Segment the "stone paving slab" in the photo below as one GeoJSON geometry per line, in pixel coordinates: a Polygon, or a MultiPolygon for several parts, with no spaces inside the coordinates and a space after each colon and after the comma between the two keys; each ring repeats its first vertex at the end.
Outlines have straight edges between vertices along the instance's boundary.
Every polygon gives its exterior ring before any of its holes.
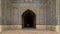
{"type": "Polygon", "coordinates": [[[10,31],[5,31],[1,33],[0,34],[59,34],[57,32],[51,31],[45,31],[33,30],[8,30],[10,31]]]}

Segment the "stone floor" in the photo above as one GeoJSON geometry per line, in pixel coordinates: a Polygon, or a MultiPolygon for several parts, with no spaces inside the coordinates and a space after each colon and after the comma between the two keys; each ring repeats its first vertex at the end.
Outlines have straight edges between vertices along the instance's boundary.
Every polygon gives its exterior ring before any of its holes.
{"type": "Polygon", "coordinates": [[[48,31],[44,30],[43,32],[43,30],[39,30],[29,29],[30,30],[26,29],[22,29],[24,30],[14,30],[4,31],[0,33],[1,34],[59,34],[56,32],[52,31],[48,31]]]}

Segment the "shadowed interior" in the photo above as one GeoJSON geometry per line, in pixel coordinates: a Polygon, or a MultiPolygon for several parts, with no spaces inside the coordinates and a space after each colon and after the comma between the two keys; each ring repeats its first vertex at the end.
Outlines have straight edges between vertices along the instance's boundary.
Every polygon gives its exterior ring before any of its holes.
{"type": "Polygon", "coordinates": [[[22,17],[23,21],[22,19],[23,23],[23,28],[35,28],[36,27],[35,24],[35,14],[30,10],[28,10],[24,12],[22,16],[23,18],[22,17]]]}

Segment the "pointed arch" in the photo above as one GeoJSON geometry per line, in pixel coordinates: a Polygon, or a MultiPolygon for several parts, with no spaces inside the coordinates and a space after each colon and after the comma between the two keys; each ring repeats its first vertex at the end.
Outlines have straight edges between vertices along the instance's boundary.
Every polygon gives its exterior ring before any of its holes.
{"type": "Polygon", "coordinates": [[[22,28],[36,28],[36,17],[35,13],[31,10],[29,10],[29,9],[25,11],[22,15],[22,28]]]}

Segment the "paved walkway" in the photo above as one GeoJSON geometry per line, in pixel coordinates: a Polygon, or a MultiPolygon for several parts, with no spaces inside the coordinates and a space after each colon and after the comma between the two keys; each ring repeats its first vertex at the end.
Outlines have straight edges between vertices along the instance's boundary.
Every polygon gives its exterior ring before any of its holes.
{"type": "Polygon", "coordinates": [[[57,34],[57,32],[51,31],[43,31],[39,30],[41,31],[37,30],[8,30],[10,31],[5,31],[0,34],[57,34]]]}

